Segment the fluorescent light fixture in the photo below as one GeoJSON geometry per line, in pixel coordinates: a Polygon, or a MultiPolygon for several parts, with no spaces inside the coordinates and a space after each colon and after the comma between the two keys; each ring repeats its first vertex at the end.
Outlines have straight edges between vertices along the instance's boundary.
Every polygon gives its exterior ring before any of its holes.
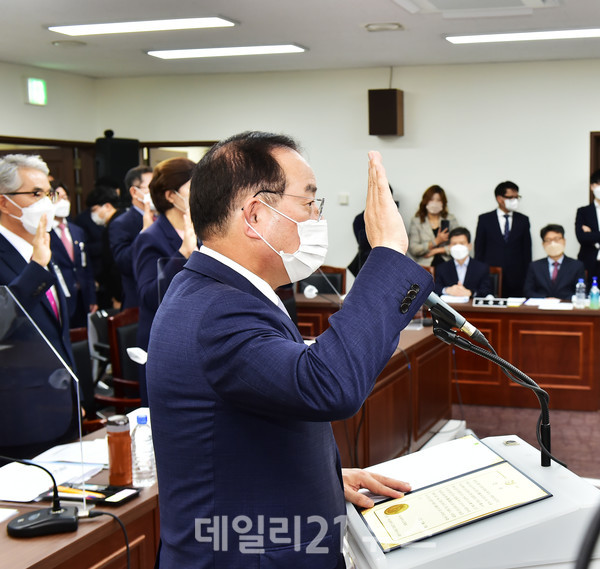
{"type": "Polygon", "coordinates": [[[208,17],[204,18],[194,18],[127,22],[80,25],[56,26],[52,26],[48,28],[49,30],[71,36],[93,35],[127,33],[192,29],[212,28],[219,27],[230,27],[235,25],[235,23],[218,17],[208,17]]]}
{"type": "Polygon", "coordinates": [[[163,59],[209,58],[214,57],[224,57],[254,55],[284,54],[291,53],[300,53],[306,51],[304,48],[294,45],[289,44],[285,45],[256,46],[234,47],[208,48],[150,51],[146,53],[151,56],[163,59]]]}
{"type": "Polygon", "coordinates": [[[596,38],[600,37],[600,28],[595,29],[565,30],[530,32],[525,32],[494,34],[487,34],[463,36],[447,36],[446,40],[454,44],[489,43],[548,40],[596,38]]]}
{"type": "Polygon", "coordinates": [[[46,81],[42,79],[36,78],[27,78],[27,103],[34,105],[43,106],[47,105],[47,90],[46,81]]]}

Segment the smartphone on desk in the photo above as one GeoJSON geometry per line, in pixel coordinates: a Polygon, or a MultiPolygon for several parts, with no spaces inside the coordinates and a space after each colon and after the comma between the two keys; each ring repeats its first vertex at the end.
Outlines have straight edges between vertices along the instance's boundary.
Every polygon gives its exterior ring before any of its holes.
{"type": "MultiPolygon", "coordinates": [[[[140,490],[136,488],[105,485],[89,484],[84,484],[84,491],[81,484],[68,484],[58,485],[59,500],[74,501],[81,502],[85,491],[86,501],[90,503],[111,506],[117,506],[126,502],[139,495],[140,490]]],[[[37,500],[50,501],[53,497],[53,491],[52,490],[42,494],[37,500]]]]}

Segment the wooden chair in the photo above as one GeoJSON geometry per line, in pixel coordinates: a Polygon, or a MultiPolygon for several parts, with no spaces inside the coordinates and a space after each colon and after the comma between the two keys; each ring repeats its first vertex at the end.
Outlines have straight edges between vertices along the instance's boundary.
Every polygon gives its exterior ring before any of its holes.
{"type": "Polygon", "coordinates": [[[302,293],[306,286],[311,284],[315,286],[321,294],[335,294],[334,289],[340,294],[346,294],[346,268],[323,265],[320,269],[316,271],[310,276],[302,280],[297,283],[297,291],[302,293]],[[323,274],[327,276],[325,278],[323,274]]]}
{"type": "Polygon", "coordinates": [[[496,266],[489,266],[489,272],[492,283],[492,290],[495,298],[502,298],[502,267],[496,266]]]}

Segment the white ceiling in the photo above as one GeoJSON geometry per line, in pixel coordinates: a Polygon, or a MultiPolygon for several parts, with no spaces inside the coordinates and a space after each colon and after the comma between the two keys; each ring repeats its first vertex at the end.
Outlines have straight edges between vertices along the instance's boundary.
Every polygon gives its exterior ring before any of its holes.
{"type": "Polygon", "coordinates": [[[600,0],[1,0],[0,60],[94,77],[299,70],[392,66],[600,58],[600,39],[523,42],[507,44],[452,45],[443,38],[447,35],[574,28],[600,28],[600,0]],[[71,24],[211,16],[216,15],[236,21],[239,25],[233,28],[112,35],[71,38],[46,30],[49,25],[71,24]],[[164,61],[150,57],[144,52],[159,49],[278,44],[293,43],[308,49],[302,54],[220,58],[199,60],[164,61]],[[399,32],[367,32],[365,23],[398,22],[405,28],[399,32]],[[87,42],[83,47],[53,47],[52,41],[71,39],[87,42]],[[530,11],[526,15],[492,16],[503,10],[530,11]],[[468,17],[474,8],[484,11],[477,17],[468,17]],[[444,14],[435,7],[448,9],[444,14]]]}

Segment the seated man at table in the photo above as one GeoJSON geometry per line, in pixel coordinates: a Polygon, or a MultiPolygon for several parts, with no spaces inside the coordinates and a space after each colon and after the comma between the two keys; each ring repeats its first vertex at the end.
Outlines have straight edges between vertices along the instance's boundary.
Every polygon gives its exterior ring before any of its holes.
{"type": "Polygon", "coordinates": [[[570,300],[575,291],[575,286],[579,278],[585,278],[585,270],[582,262],[568,257],[564,255],[565,245],[564,230],[563,226],[556,224],[550,224],[541,229],[540,233],[544,249],[548,257],[531,262],[528,268],[524,289],[525,296],[532,298],[557,298],[565,300],[570,300]]]}
{"type": "Polygon", "coordinates": [[[437,266],[435,270],[435,293],[453,296],[469,297],[478,296],[482,297],[492,294],[492,285],[487,264],[470,257],[470,253],[472,248],[470,231],[463,227],[458,227],[449,232],[449,248],[452,259],[437,266]]]}

